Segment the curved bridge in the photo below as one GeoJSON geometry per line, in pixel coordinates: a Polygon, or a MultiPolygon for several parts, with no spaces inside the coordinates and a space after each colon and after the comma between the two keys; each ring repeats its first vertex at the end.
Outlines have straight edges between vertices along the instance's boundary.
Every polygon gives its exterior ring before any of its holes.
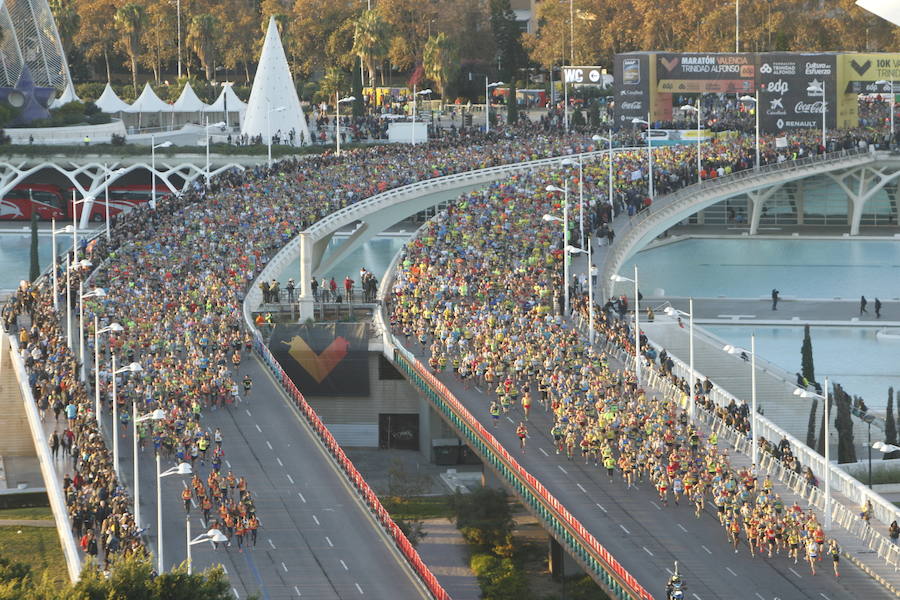
{"type": "Polygon", "coordinates": [[[656,199],[650,210],[640,213],[633,223],[623,214],[612,223],[617,235],[612,249],[598,257],[597,263],[601,268],[601,284],[604,300],[613,294],[612,276],[617,273],[624,263],[651,241],[672,226],[703,209],[728,198],[745,194],[752,206],[750,235],[755,234],[765,202],[786,183],[816,176],[826,176],[834,180],[847,194],[851,204],[850,235],[858,235],[864,204],[888,184],[900,177],[900,156],[893,156],[886,152],[843,151],[826,155],[766,166],[756,170],[741,171],[725,177],[689,186],[679,191],[656,199]]]}

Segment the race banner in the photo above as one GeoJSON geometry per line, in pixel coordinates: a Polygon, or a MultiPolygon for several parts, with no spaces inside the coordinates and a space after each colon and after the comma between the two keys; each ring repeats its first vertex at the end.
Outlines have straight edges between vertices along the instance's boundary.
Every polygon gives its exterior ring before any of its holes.
{"type": "Polygon", "coordinates": [[[328,323],[324,324],[277,324],[269,343],[269,348],[282,367],[300,391],[307,396],[369,396],[368,339],[368,326],[363,323],[328,323]]]}
{"type": "Polygon", "coordinates": [[[732,54],[724,53],[697,54],[691,53],[661,53],[656,55],[657,87],[659,93],[753,93],[756,73],[754,55],[749,53],[732,54]]]}
{"type": "Polygon", "coordinates": [[[636,118],[646,120],[650,111],[651,93],[656,85],[651,76],[650,69],[652,55],[644,53],[617,54],[614,59],[614,75],[616,86],[614,93],[614,117],[616,130],[621,127],[629,128],[633,127],[632,120],[636,118]]]}
{"type": "Polygon", "coordinates": [[[890,94],[892,81],[894,85],[894,91],[900,90],[900,54],[893,53],[848,53],[839,56],[837,85],[840,92],[838,99],[838,127],[855,127],[859,125],[858,94],[890,94]],[[887,82],[881,84],[875,83],[879,81],[887,82]]]}
{"type": "Polygon", "coordinates": [[[764,53],[759,55],[759,79],[760,127],[766,134],[798,129],[821,129],[824,100],[827,128],[834,128],[837,116],[835,108],[837,95],[836,54],[764,53]],[[825,99],[820,92],[810,92],[809,88],[821,89],[824,85],[825,99]]]}

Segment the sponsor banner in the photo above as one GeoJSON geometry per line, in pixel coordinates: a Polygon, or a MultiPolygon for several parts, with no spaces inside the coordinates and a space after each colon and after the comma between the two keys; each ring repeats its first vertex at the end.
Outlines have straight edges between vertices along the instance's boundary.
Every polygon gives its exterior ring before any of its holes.
{"type": "Polygon", "coordinates": [[[597,66],[563,66],[563,82],[569,84],[576,84],[599,85],[605,87],[611,85],[613,81],[613,77],[604,73],[605,68],[597,66]]]}
{"type": "Polygon", "coordinates": [[[838,99],[838,125],[842,127],[855,127],[859,125],[858,94],[890,93],[890,84],[878,86],[874,83],[880,80],[895,82],[896,89],[900,89],[900,54],[892,53],[847,53],[839,56],[838,69],[838,89],[843,93],[838,99]]]}
{"type": "Polygon", "coordinates": [[[646,120],[651,108],[651,93],[653,81],[650,70],[652,54],[619,54],[614,57],[614,77],[616,84],[614,95],[615,104],[614,109],[614,120],[616,129],[622,127],[633,128],[632,119],[637,118],[646,120]]]}
{"type": "Polygon", "coordinates": [[[753,54],[748,53],[734,54],[707,54],[661,53],[656,55],[657,83],[659,91],[670,93],[748,93],[753,92],[756,74],[756,67],[753,54]]]}
{"type": "Polygon", "coordinates": [[[836,54],[764,53],[758,55],[760,128],[765,132],[772,133],[795,129],[820,129],[822,125],[823,101],[828,128],[833,128],[836,122],[837,74],[836,54]],[[824,85],[825,97],[820,92],[809,92],[810,88],[821,89],[824,85]]]}
{"type": "Polygon", "coordinates": [[[369,396],[368,347],[368,329],[366,324],[331,323],[327,324],[276,324],[268,348],[303,395],[307,396],[369,396]]]}

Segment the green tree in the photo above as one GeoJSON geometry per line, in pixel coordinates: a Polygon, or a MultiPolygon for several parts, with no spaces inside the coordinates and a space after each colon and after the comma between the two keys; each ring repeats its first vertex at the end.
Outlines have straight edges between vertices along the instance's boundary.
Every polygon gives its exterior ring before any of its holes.
{"type": "Polygon", "coordinates": [[[32,205],[31,226],[30,266],[30,281],[35,281],[40,275],[41,269],[40,269],[38,237],[38,214],[32,205]]]}
{"type": "Polygon", "coordinates": [[[351,93],[355,99],[352,103],[352,113],[355,118],[363,117],[364,107],[362,72],[362,65],[359,57],[356,57],[355,65],[352,71],[352,76],[351,93]]]}
{"type": "Polygon", "coordinates": [[[510,4],[510,0],[491,0],[491,27],[495,41],[501,80],[509,82],[509,88],[507,121],[512,124],[518,122],[518,107],[516,99],[516,74],[519,68],[526,66],[528,59],[522,43],[521,31],[510,4]]]}
{"type": "Polygon", "coordinates": [[[78,5],[80,26],[74,36],[75,43],[81,48],[86,59],[104,59],[106,80],[111,81],[110,56],[119,37],[118,28],[110,26],[109,15],[116,15],[117,3],[113,0],[80,0],[78,5]]]}
{"type": "Polygon", "coordinates": [[[455,41],[442,32],[429,38],[425,45],[424,52],[424,68],[426,77],[433,82],[438,92],[446,101],[449,97],[448,87],[456,78],[460,70],[459,50],[455,41]]]}
{"type": "Polygon", "coordinates": [[[201,62],[207,81],[213,80],[216,57],[217,39],[219,35],[219,21],[213,14],[205,13],[193,17],[188,27],[186,42],[201,62]]]}
{"type": "Polygon", "coordinates": [[[250,64],[255,61],[255,46],[258,42],[259,35],[258,31],[259,13],[255,0],[224,0],[221,5],[222,13],[229,16],[221,24],[222,33],[220,42],[222,59],[226,69],[238,70],[242,66],[245,76],[246,83],[251,81],[250,64]]]}
{"type": "MultiPolygon", "coordinates": [[[[896,423],[893,406],[894,404],[894,391],[893,387],[889,387],[888,392],[888,397],[885,420],[885,443],[896,446],[898,441],[896,423]]],[[[900,452],[891,452],[884,455],[884,459],[891,459],[900,457],[900,452]]]]}
{"type": "Polygon", "coordinates": [[[49,5],[54,18],[63,48],[67,57],[71,57],[75,42],[75,37],[80,25],[80,17],[77,4],[74,0],[49,0],[49,5]]]}
{"type": "Polygon", "coordinates": [[[142,50],[142,40],[147,20],[146,10],[144,6],[135,2],[129,2],[118,9],[115,14],[115,22],[120,35],[119,42],[129,57],[132,75],[132,82],[135,95],[138,95],[137,80],[137,68],[138,60],[142,50]]]}
{"type": "Polygon", "coordinates": [[[362,13],[355,23],[354,38],[352,51],[362,62],[369,74],[368,86],[375,88],[375,68],[384,61],[390,48],[390,29],[377,10],[367,10],[362,13]]]}
{"type": "Polygon", "coordinates": [[[838,435],[838,462],[842,464],[856,462],[856,456],[854,444],[853,427],[851,412],[851,397],[844,391],[840,385],[834,384],[834,391],[836,406],[837,404],[835,425],[838,435]]]}
{"type": "Polygon", "coordinates": [[[813,355],[810,333],[810,328],[808,324],[804,326],[804,336],[801,349],[801,374],[807,381],[811,383],[815,382],[813,355]]]}
{"type": "Polygon", "coordinates": [[[456,493],[451,499],[450,504],[454,521],[468,543],[504,556],[509,556],[511,547],[511,536],[514,525],[506,491],[487,488],[480,488],[470,494],[456,493]]]}
{"type": "Polygon", "coordinates": [[[816,447],[816,418],[818,399],[813,398],[809,415],[806,441],[806,445],[811,448],[816,447]]]}

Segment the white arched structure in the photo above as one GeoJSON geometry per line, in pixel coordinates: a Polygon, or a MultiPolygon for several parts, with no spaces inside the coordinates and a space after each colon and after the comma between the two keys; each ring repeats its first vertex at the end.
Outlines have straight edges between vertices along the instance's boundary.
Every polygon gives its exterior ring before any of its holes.
{"type": "Polygon", "coordinates": [[[612,223],[617,237],[612,251],[596,254],[601,271],[601,283],[605,298],[611,297],[614,291],[611,278],[625,262],[663,232],[695,213],[718,202],[740,195],[746,195],[752,204],[751,235],[756,233],[763,206],[776,190],[787,183],[816,176],[826,176],[834,180],[848,195],[851,211],[851,235],[857,235],[865,203],[886,185],[900,177],[900,157],[891,156],[888,152],[843,151],[822,157],[815,157],[762,167],[759,171],[751,170],[741,171],[722,178],[693,185],[671,194],[657,198],[650,210],[639,214],[640,220],[629,221],[628,216],[621,216],[612,223]]]}

